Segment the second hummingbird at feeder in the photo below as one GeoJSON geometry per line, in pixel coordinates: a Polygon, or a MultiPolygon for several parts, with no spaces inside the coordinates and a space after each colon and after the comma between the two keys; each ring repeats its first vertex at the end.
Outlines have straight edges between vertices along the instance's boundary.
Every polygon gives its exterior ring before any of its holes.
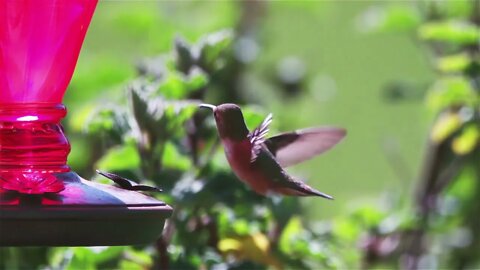
{"type": "Polygon", "coordinates": [[[315,189],[287,174],[283,168],[302,162],[330,149],[344,137],[346,133],[344,129],[332,127],[309,128],[280,134],[270,138],[266,138],[273,115],[269,114],[261,124],[251,132],[247,129],[240,106],[228,103],[216,106],[208,104],[201,104],[200,107],[212,109],[216,123],[217,129],[225,151],[226,157],[233,171],[239,179],[248,185],[256,192],[263,195],[272,193],[296,196],[318,196],[330,199],[334,198],[315,189]]]}

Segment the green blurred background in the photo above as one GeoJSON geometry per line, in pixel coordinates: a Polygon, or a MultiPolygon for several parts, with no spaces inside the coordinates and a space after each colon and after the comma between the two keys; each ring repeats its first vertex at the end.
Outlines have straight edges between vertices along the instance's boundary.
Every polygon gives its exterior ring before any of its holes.
{"type": "MultiPolygon", "coordinates": [[[[428,63],[425,50],[415,39],[415,34],[408,31],[389,33],[370,31],[370,27],[382,19],[381,7],[393,4],[398,10],[415,8],[415,3],[399,1],[273,1],[262,3],[254,26],[256,41],[253,61],[249,62],[242,80],[247,95],[274,114],[274,126],[277,131],[286,131],[309,126],[336,125],[348,129],[347,139],[330,152],[289,170],[293,173],[305,178],[314,186],[336,198],[333,202],[307,198],[301,200],[311,212],[313,219],[331,217],[362,202],[377,204],[382,193],[388,191],[407,194],[412,191],[411,183],[417,177],[428,127],[431,118],[424,106],[423,94],[435,75],[428,63]],[[302,94],[292,98],[281,98],[281,88],[277,82],[284,73],[302,77],[302,94]],[[407,97],[398,101],[394,98],[396,93],[407,97]]],[[[135,64],[142,59],[160,54],[171,49],[175,37],[179,35],[193,43],[205,33],[234,27],[239,19],[241,2],[233,1],[100,1],[89,30],[71,84],[64,101],[70,112],[65,123],[73,146],[69,161],[74,170],[81,170],[90,149],[73,120],[100,100],[113,103],[126,94],[124,85],[135,76],[135,64]]]]}

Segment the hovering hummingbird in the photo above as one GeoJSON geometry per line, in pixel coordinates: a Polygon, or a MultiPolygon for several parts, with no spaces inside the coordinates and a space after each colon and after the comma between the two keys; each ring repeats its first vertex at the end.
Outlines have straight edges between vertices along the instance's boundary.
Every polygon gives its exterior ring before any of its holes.
{"type": "Polygon", "coordinates": [[[289,175],[283,168],[296,164],[313,157],[329,149],[339,142],[346,134],[345,129],[330,127],[309,128],[280,134],[270,138],[266,138],[272,118],[272,114],[268,115],[262,123],[250,133],[244,121],[242,112],[239,106],[227,103],[216,106],[208,104],[201,104],[200,107],[209,108],[213,110],[218,132],[223,145],[227,160],[237,177],[252,188],[256,192],[263,195],[271,193],[296,196],[318,196],[330,199],[334,198],[313,188],[289,175]]]}

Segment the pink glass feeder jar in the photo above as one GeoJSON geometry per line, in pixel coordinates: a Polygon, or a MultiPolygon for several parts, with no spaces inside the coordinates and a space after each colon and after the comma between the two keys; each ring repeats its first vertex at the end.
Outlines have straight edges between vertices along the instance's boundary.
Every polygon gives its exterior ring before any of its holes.
{"type": "Polygon", "coordinates": [[[98,0],[6,0],[0,2],[0,77],[0,188],[30,194],[39,194],[47,192],[57,192],[63,190],[63,184],[41,173],[66,172],[70,169],[66,164],[70,146],[59,123],[66,114],[65,106],[61,105],[62,99],[73,73],[81,46],[98,0]]]}

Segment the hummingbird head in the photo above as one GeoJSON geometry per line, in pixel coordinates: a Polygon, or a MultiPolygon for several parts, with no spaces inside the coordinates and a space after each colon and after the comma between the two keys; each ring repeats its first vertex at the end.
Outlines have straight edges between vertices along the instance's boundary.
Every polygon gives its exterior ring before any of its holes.
{"type": "Polygon", "coordinates": [[[228,139],[238,141],[245,139],[249,132],[246,126],[241,109],[235,104],[227,103],[216,106],[208,104],[201,104],[200,107],[208,108],[212,109],[216,123],[219,134],[222,139],[228,139]]]}

